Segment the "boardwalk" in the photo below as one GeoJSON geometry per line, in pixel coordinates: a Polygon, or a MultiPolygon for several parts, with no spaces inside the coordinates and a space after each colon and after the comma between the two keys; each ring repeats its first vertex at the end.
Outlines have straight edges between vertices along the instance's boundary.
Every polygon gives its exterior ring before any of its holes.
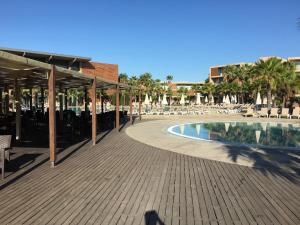
{"type": "Polygon", "coordinates": [[[129,138],[123,131],[119,134],[114,131],[104,137],[94,148],[88,143],[66,159],[54,169],[50,169],[48,161],[0,190],[0,224],[129,224],[160,224],[171,225],[227,224],[300,224],[300,180],[298,176],[292,176],[265,170],[261,170],[219,162],[201,159],[157,149],[135,141],[129,138]]]}

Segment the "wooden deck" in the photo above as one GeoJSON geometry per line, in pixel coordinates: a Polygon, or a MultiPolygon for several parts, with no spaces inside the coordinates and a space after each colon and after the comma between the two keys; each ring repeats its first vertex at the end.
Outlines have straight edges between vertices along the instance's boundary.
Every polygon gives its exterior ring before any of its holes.
{"type": "Polygon", "coordinates": [[[129,224],[160,224],[171,225],[228,224],[300,224],[300,176],[279,173],[275,171],[261,170],[191,157],[157,149],[132,140],[124,132],[118,133],[114,131],[107,135],[93,148],[89,142],[70,155],[53,169],[49,169],[49,162],[44,162],[25,175],[10,181],[9,185],[3,186],[0,192],[0,224],[129,224]]]}

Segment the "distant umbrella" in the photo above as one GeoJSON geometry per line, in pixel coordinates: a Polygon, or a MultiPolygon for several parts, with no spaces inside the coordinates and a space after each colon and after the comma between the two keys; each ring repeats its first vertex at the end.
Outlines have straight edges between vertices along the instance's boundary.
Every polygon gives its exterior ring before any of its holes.
{"type": "Polygon", "coordinates": [[[149,105],[149,101],[148,94],[146,94],[144,103],[145,105],[149,105]]]}
{"type": "Polygon", "coordinates": [[[261,96],[259,92],[258,92],[256,101],[256,105],[261,105],[262,103],[261,96]]]}
{"type": "Polygon", "coordinates": [[[151,104],[152,100],[152,96],[150,96],[149,101],[151,104]]]}
{"type": "Polygon", "coordinates": [[[225,100],[226,104],[230,104],[230,100],[229,95],[226,95],[226,102],[225,100]]]}
{"type": "Polygon", "coordinates": [[[196,104],[199,105],[201,104],[200,95],[200,93],[197,93],[197,95],[196,104]]]}
{"type": "Polygon", "coordinates": [[[224,94],[223,98],[222,103],[226,103],[226,96],[224,94]]]}
{"type": "Polygon", "coordinates": [[[168,103],[166,98],[166,94],[164,94],[163,97],[162,103],[163,105],[167,105],[168,103]]]}
{"type": "Polygon", "coordinates": [[[185,99],[183,93],[181,96],[180,104],[183,105],[185,104],[185,99]]]}
{"type": "Polygon", "coordinates": [[[205,103],[209,102],[208,101],[207,95],[205,98],[205,103]]]}

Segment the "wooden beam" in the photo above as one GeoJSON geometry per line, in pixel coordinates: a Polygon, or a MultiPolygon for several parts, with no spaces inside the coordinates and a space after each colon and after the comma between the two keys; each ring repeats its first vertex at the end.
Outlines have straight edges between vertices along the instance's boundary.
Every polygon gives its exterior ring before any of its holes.
{"type": "Polygon", "coordinates": [[[2,89],[0,89],[0,114],[4,113],[3,112],[3,100],[2,89]]]}
{"type": "Polygon", "coordinates": [[[14,88],[15,93],[15,97],[16,113],[16,140],[20,140],[21,138],[21,107],[20,88],[18,84],[18,80],[16,78],[15,81],[14,88]]]}
{"type": "Polygon", "coordinates": [[[105,113],[104,112],[104,100],[103,95],[104,97],[104,92],[105,91],[101,90],[100,95],[101,109],[101,114],[105,113]]]}
{"type": "Polygon", "coordinates": [[[33,98],[32,93],[32,88],[30,88],[29,93],[30,91],[29,95],[30,93],[30,102],[29,100],[30,107],[30,111],[34,110],[33,109],[32,105],[33,107],[32,102],[32,96],[33,98]]]}
{"type": "Polygon", "coordinates": [[[117,85],[116,88],[116,128],[119,132],[120,124],[120,117],[119,113],[120,109],[120,96],[119,85],[117,85]]]}
{"type": "Polygon", "coordinates": [[[9,91],[8,86],[6,83],[4,90],[4,94],[5,94],[4,98],[5,108],[5,114],[8,114],[9,110],[9,91]]]}
{"type": "Polygon", "coordinates": [[[60,119],[62,122],[63,118],[63,95],[62,91],[60,91],[59,96],[59,113],[60,119]]]}
{"type": "Polygon", "coordinates": [[[133,123],[132,110],[133,110],[132,103],[133,98],[132,95],[132,90],[130,90],[129,102],[130,110],[129,109],[130,113],[129,111],[130,115],[130,123],[133,123]]]}
{"type": "Polygon", "coordinates": [[[45,88],[41,87],[41,103],[42,113],[44,117],[45,109],[45,103],[44,105],[45,99],[45,94],[44,89],[45,88]]]}
{"type": "Polygon", "coordinates": [[[86,87],[84,90],[85,104],[84,102],[85,106],[85,112],[89,111],[88,110],[88,103],[89,105],[88,100],[88,92],[86,87]]]}
{"type": "Polygon", "coordinates": [[[92,90],[91,88],[92,98],[92,137],[93,145],[97,144],[96,143],[97,127],[96,109],[96,77],[95,77],[92,84],[92,90]]]}
{"type": "Polygon", "coordinates": [[[141,92],[139,92],[139,97],[138,101],[139,107],[139,119],[142,120],[141,109],[141,92]]]}
{"type": "Polygon", "coordinates": [[[65,89],[64,98],[64,106],[65,110],[68,110],[68,91],[69,90],[65,89]]]}
{"type": "Polygon", "coordinates": [[[54,66],[52,66],[52,68],[49,74],[48,83],[48,94],[49,114],[49,141],[50,157],[50,161],[51,167],[55,167],[56,155],[56,98],[55,79],[56,72],[54,66]]]}

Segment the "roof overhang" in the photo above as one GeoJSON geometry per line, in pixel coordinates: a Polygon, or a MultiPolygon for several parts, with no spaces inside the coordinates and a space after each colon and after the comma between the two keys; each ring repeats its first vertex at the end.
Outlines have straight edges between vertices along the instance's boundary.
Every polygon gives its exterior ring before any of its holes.
{"type": "MultiPolygon", "coordinates": [[[[51,69],[53,65],[10,53],[4,51],[0,51],[0,87],[8,86],[9,87],[13,87],[15,79],[17,79],[21,87],[29,88],[30,87],[47,87],[48,78],[48,74],[51,69]]],[[[112,81],[104,78],[83,73],[57,66],[54,66],[56,73],[56,86],[59,88],[74,88],[87,87],[91,85],[92,81],[96,78],[98,88],[106,89],[110,88],[119,84],[118,82],[112,81]]]]}

